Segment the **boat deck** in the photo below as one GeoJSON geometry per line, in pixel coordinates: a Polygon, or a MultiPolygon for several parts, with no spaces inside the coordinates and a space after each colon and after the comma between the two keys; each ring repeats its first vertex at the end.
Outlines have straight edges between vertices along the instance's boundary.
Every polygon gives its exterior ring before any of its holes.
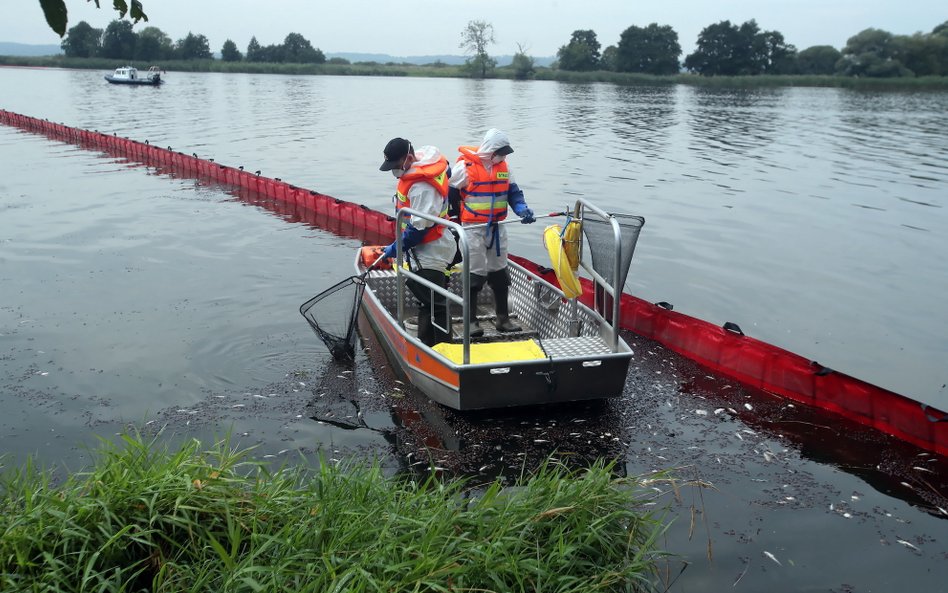
{"type": "MultiPolygon", "coordinates": [[[[512,263],[509,267],[511,279],[510,298],[511,317],[522,329],[516,332],[499,332],[494,325],[493,293],[487,286],[480,292],[477,304],[477,316],[485,335],[470,339],[473,349],[479,344],[491,344],[535,340],[549,359],[570,359],[602,356],[613,352],[602,336],[598,320],[585,308],[573,301],[564,299],[556,288],[529,275],[512,263]]],[[[392,317],[397,317],[397,280],[394,270],[374,270],[366,278],[367,285],[392,317]]],[[[419,301],[407,290],[404,310],[405,328],[408,333],[417,336],[416,318],[419,301]]],[[[458,305],[452,305],[452,343],[463,343],[463,321],[458,305]]],[[[462,287],[459,275],[452,275],[448,289],[460,296],[462,287]]]]}

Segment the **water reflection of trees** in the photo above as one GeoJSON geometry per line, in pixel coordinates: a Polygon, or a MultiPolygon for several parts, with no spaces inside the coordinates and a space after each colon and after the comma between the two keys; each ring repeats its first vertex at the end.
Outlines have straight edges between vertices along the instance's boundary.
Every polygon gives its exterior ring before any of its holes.
{"type": "Polygon", "coordinates": [[[595,135],[593,130],[602,123],[602,118],[598,117],[597,110],[597,86],[590,84],[562,84],[557,87],[556,118],[555,122],[562,130],[566,139],[570,142],[582,145],[595,135]]]}
{"type": "Polygon", "coordinates": [[[878,183],[900,180],[908,186],[923,186],[932,190],[945,177],[945,163],[948,152],[945,147],[945,130],[948,123],[948,99],[944,93],[895,93],[838,91],[839,119],[826,131],[836,152],[850,155],[852,160],[861,164],[856,173],[878,179],[878,183]]]}
{"type": "Polygon", "coordinates": [[[466,103],[465,105],[464,114],[467,117],[468,129],[475,131],[484,131],[493,126],[489,122],[490,118],[489,107],[490,109],[489,95],[487,87],[488,81],[481,79],[470,79],[464,81],[464,95],[466,103]]]}
{"type": "Polygon", "coordinates": [[[724,164],[735,155],[747,155],[772,143],[781,125],[779,115],[782,111],[786,89],[720,89],[699,87],[691,89],[692,99],[687,109],[687,120],[691,129],[691,149],[702,157],[724,164]]]}
{"type": "Polygon", "coordinates": [[[614,86],[613,93],[615,101],[613,109],[613,132],[620,141],[620,149],[636,152],[643,152],[652,155],[661,152],[668,142],[668,129],[676,125],[676,86],[634,86],[630,87],[614,86]]]}

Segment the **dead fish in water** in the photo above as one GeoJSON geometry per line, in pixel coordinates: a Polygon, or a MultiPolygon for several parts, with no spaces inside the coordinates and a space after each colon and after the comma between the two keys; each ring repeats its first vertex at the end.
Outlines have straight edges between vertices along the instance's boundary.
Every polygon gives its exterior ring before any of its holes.
{"type": "Polygon", "coordinates": [[[763,551],[763,554],[774,562],[779,566],[782,566],[781,562],[771,553],[767,551],[763,551]]]}
{"type": "Polygon", "coordinates": [[[919,551],[919,548],[911,543],[907,541],[903,540],[897,540],[897,542],[901,544],[914,550],[919,551]]]}

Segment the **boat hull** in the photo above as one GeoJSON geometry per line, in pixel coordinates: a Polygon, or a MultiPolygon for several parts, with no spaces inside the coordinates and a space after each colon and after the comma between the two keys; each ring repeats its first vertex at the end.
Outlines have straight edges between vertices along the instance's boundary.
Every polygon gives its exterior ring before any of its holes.
{"type": "Polygon", "coordinates": [[[104,78],[109,82],[113,84],[144,86],[157,86],[161,84],[161,79],[126,79],[116,78],[110,75],[106,75],[104,78]]]}
{"type": "MultiPolygon", "coordinates": [[[[555,353],[537,360],[504,361],[475,364],[461,364],[450,360],[418,341],[412,333],[399,325],[383,302],[384,296],[370,278],[362,301],[360,322],[364,332],[369,327],[400,377],[413,385],[434,401],[456,410],[469,410],[552,404],[619,397],[623,393],[632,352],[622,341],[620,352],[608,352],[599,337],[591,336],[551,340],[559,344],[555,353]]],[[[516,265],[512,274],[522,282],[542,283],[551,290],[557,290],[516,265]]]]}

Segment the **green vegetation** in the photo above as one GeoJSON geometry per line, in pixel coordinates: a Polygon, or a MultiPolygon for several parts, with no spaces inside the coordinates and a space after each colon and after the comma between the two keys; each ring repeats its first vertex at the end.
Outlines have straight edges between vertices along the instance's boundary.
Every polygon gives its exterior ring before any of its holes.
{"type": "MultiPolygon", "coordinates": [[[[606,83],[622,85],[668,85],[681,84],[705,87],[758,88],[795,86],[802,87],[835,87],[865,90],[948,90],[948,77],[886,78],[849,77],[834,75],[781,75],[704,77],[691,74],[655,75],[598,70],[583,72],[561,70],[535,66],[525,58],[520,70],[515,65],[495,68],[491,77],[501,79],[524,79],[523,72],[529,72],[529,79],[581,84],[606,83]]],[[[469,77],[465,67],[436,63],[424,65],[368,62],[351,63],[331,60],[324,64],[280,64],[214,60],[164,61],[160,67],[169,72],[211,72],[298,75],[375,76],[461,78],[469,77]]],[[[146,69],[151,63],[134,61],[122,62],[99,58],[66,58],[62,56],[42,57],[0,56],[0,66],[41,67],[100,70],[104,73],[124,64],[146,69]]]]}
{"type": "Polygon", "coordinates": [[[273,471],[223,441],[206,453],[195,440],[173,452],[135,437],[124,437],[121,445],[104,442],[91,471],[70,476],[59,486],[52,485],[50,475],[30,466],[7,473],[0,486],[0,589],[7,592],[150,591],[486,591],[650,591],[658,581],[657,565],[666,555],[655,547],[666,526],[654,514],[655,484],[670,482],[661,473],[644,479],[616,478],[608,464],[573,473],[551,461],[509,489],[495,483],[475,487],[462,481],[443,482],[433,476],[419,483],[403,477],[385,477],[377,466],[319,464],[316,469],[284,468],[273,471]]]}

